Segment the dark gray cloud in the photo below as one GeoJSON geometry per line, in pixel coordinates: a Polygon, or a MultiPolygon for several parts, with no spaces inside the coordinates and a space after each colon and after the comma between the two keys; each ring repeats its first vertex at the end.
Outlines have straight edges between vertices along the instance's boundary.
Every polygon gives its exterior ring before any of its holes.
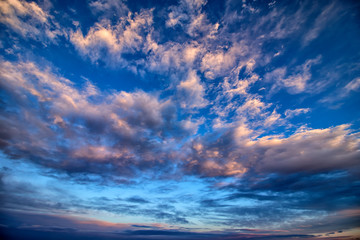
{"type": "Polygon", "coordinates": [[[205,194],[203,200],[199,202],[198,212],[206,218],[209,223],[217,225],[224,225],[236,227],[240,225],[249,228],[253,228],[261,226],[268,229],[276,229],[281,222],[282,229],[295,233],[317,233],[319,232],[348,230],[355,227],[359,217],[359,201],[358,192],[360,183],[356,176],[351,176],[345,171],[333,171],[335,172],[320,173],[312,175],[304,173],[297,173],[289,175],[285,174],[258,175],[254,173],[247,173],[235,183],[216,187],[216,193],[222,192],[221,197],[214,197],[212,193],[205,194]]]}
{"type": "Polygon", "coordinates": [[[210,239],[214,240],[227,239],[302,239],[315,239],[315,235],[293,234],[278,234],[250,232],[243,231],[243,233],[229,232],[220,233],[216,232],[204,233],[199,233],[187,231],[165,229],[150,225],[146,226],[132,226],[124,224],[102,225],[103,223],[99,221],[80,221],[76,219],[55,216],[35,214],[28,214],[12,212],[3,212],[0,219],[1,223],[6,222],[7,226],[1,225],[1,234],[8,239],[47,239],[50,237],[53,239],[62,239],[65,237],[73,239],[136,239],[167,239],[171,238],[178,239],[210,239]],[[138,228],[143,228],[143,230],[138,230],[138,228]]]}
{"type": "Polygon", "coordinates": [[[223,176],[240,175],[248,171],[288,174],[300,172],[317,173],[338,170],[346,170],[352,172],[355,176],[358,170],[359,150],[360,144],[357,132],[349,129],[349,125],[343,125],[331,128],[323,129],[300,129],[292,135],[285,137],[276,135],[259,138],[256,137],[257,132],[248,128],[242,122],[238,126],[230,127],[225,127],[216,133],[209,134],[201,138],[194,140],[185,152],[187,152],[185,163],[186,170],[199,175],[208,176],[223,176]]]}
{"type": "Polygon", "coordinates": [[[173,143],[166,140],[170,138],[178,139],[193,129],[188,129],[186,124],[177,120],[176,108],[170,100],[161,100],[157,96],[140,91],[132,93],[121,92],[103,96],[93,85],[89,84],[81,90],[75,89],[69,81],[39,68],[32,63],[17,63],[3,62],[7,67],[2,69],[2,87],[5,91],[6,101],[11,101],[12,105],[6,105],[2,111],[1,125],[3,126],[2,140],[3,151],[13,158],[25,158],[54,169],[64,170],[70,173],[79,173],[83,172],[99,174],[112,172],[127,176],[134,175],[137,169],[144,170],[154,167],[171,171],[171,164],[163,159],[174,159],[172,149],[173,143]],[[90,98],[97,97],[103,98],[101,103],[94,103],[90,98]],[[108,164],[113,165],[110,169],[108,164]],[[28,113],[23,115],[24,111],[28,113]]]}
{"type": "Polygon", "coordinates": [[[134,196],[133,197],[127,198],[126,201],[134,203],[138,203],[139,204],[144,203],[148,203],[150,202],[140,197],[134,196]]]}

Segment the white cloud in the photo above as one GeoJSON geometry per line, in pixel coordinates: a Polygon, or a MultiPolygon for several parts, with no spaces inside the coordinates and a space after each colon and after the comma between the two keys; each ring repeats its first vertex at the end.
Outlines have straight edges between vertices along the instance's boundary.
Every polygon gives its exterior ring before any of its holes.
{"type": "Polygon", "coordinates": [[[90,2],[90,6],[95,14],[99,14],[99,13],[106,17],[111,18],[115,16],[117,17],[121,17],[126,15],[126,14],[129,10],[125,3],[121,0],[97,0],[90,2]]]}
{"type": "Polygon", "coordinates": [[[147,57],[145,64],[146,68],[152,71],[163,73],[166,73],[172,70],[176,70],[177,73],[181,73],[189,71],[192,68],[196,67],[196,61],[201,55],[204,50],[202,45],[195,41],[181,44],[174,42],[169,42],[162,44],[158,44],[152,40],[150,36],[148,36],[147,41],[147,47],[150,52],[147,57]]]}
{"type": "Polygon", "coordinates": [[[199,78],[194,70],[193,70],[189,72],[186,80],[180,82],[177,88],[179,92],[180,96],[180,103],[183,108],[200,108],[205,107],[208,103],[208,101],[204,98],[205,96],[205,90],[203,86],[200,81],[200,78],[199,78]]]}
{"type": "Polygon", "coordinates": [[[238,65],[239,56],[244,56],[248,52],[248,48],[243,41],[235,44],[226,50],[222,49],[218,49],[215,51],[210,51],[203,56],[201,64],[201,69],[204,73],[205,77],[210,78],[208,79],[213,79],[220,76],[224,76],[227,72],[235,66],[238,65]]]}
{"type": "Polygon", "coordinates": [[[253,115],[255,114],[249,114],[248,107],[246,104],[247,101],[257,101],[261,102],[259,96],[254,95],[248,92],[254,84],[259,80],[259,76],[252,71],[256,63],[254,59],[250,59],[241,63],[235,68],[231,70],[219,85],[220,86],[216,89],[217,93],[216,99],[213,102],[212,106],[211,111],[221,118],[221,119],[216,120],[215,125],[219,127],[221,125],[226,125],[225,122],[230,120],[226,118],[232,113],[237,113],[233,116],[243,117],[253,115]],[[239,101],[238,97],[245,100],[245,102],[239,101]],[[239,73],[243,71],[243,74],[239,73]],[[240,78],[241,75],[244,77],[240,78]]]}
{"type": "Polygon", "coordinates": [[[289,71],[290,70],[285,67],[278,68],[269,73],[265,73],[265,79],[268,80],[273,81],[275,85],[285,87],[289,93],[293,94],[297,94],[306,91],[310,91],[306,87],[312,76],[310,71],[312,66],[316,64],[319,64],[321,60],[321,56],[315,57],[317,58],[307,60],[304,64],[296,67],[294,73],[290,74],[286,76],[289,71]]]}
{"type": "Polygon", "coordinates": [[[301,2],[295,12],[287,9],[278,7],[274,8],[267,14],[258,18],[257,24],[252,29],[258,36],[262,36],[266,39],[282,39],[287,38],[299,31],[306,21],[308,14],[314,9],[310,9],[302,2],[301,2]]]}
{"type": "Polygon", "coordinates": [[[266,110],[269,106],[269,105],[262,102],[260,98],[256,97],[248,97],[245,102],[237,109],[237,113],[240,115],[247,115],[251,117],[259,116],[263,114],[265,109],[266,110]]]}
{"type": "Polygon", "coordinates": [[[276,112],[276,110],[272,110],[274,111],[265,119],[264,124],[265,127],[269,127],[276,124],[280,124],[281,122],[281,115],[276,112]]]}
{"type": "Polygon", "coordinates": [[[177,6],[171,6],[168,14],[168,18],[166,22],[166,27],[174,27],[179,25],[183,28],[186,33],[192,37],[197,37],[201,35],[211,38],[216,34],[219,24],[217,23],[213,25],[209,21],[205,12],[202,11],[202,7],[206,5],[207,1],[201,0],[181,0],[177,6]]]}
{"type": "Polygon", "coordinates": [[[58,26],[54,21],[52,16],[38,5],[34,2],[29,2],[21,0],[5,0],[0,2],[0,22],[4,24],[14,31],[20,34],[25,37],[34,38],[32,39],[47,41],[45,40],[54,41],[59,35],[63,35],[64,33],[58,26]]]}
{"type": "Polygon", "coordinates": [[[143,50],[146,42],[146,36],[149,32],[153,23],[152,16],[152,10],[144,10],[139,13],[134,13],[136,14],[129,13],[127,17],[121,17],[119,21],[116,25],[112,25],[108,20],[103,20],[91,27],[87,34],[84,36],[80,29],[70,34],[70,40],[81,54],[89,57],[93,61],[106,59],[109,63],[114,62],[114,64],[122,62],[122,53],[132,53],[143,50]]]}
{"type": "Polygon", "coordinates": [[[239,79],[240,72],[244,67],[244,65],[241,65],[234,69],[230,72],[229,76],[225,77],[224,76],[224,81],[222,84],[223,89],[225,93],[229,95],[230,98],[236,95],[242,95],[246,96],[247,95],[250,88],[255,82],[259,80],[259,76],[257,74],[253,73],[252,72],[253,67],[255,64],[255,60],[251,59],[246,64],[246,72],[248,73],[248,77],[247,77],[243,79],[239,79]]]}
{"type": "Polygon", "coordinates": [[[320,100],[320,102],[327,103],[334,103],[346,98],[347,96],[348,98],[350,94],[355,91],[359,91],[360,87],[360,77],[356,77],[358,78],[355,78],[345,85],[344,87],[336,89],[331,95],[320,100]]]}
{"type": "Polygon", "coordinates": [[[286,110],[285,113],[286,118],[292,118],[301,114],[304,114],[309,112],[310,110],[310,108],[299,108],[297,109],[292,109],[294,110],[288,109],[286,110]]]}
{"type": "Polygon", "coordinates": [[[190,119],[181,120],[180,123],[183,128],[187,130],[193,134],[196,134],[200,125],[204,123],[205,119],[202,117],[196,120],[190,119]]]}
{"type": "Polygon", "coordinates": [[[360,86],[360,77],[359,77],[357,78],[356,78],[349,82],[344,88],[344,92],[348,93],[352,91],[356,91],[359,90],[360,86]]]}
{"type": "Polygon", "coordinates": [[[253,130],[250,129],[248,125],[243,122],[239,122],[235,127],[234,132],[234,136],[236,141],[240,141],[241,143],[244,139],[248,139],[253,134],[253,130]]]}
{"type": "Polygon", "coordinates": [[[341,10],[341,6],[339,6],[335,1],[330,3],[321,11],[321,12],[319,16],[317,16],[317,17],[312,25],[312,27],[304,36],[303,41],[303,45],[306,45],[318,37],[322,30],[324,30],[326,26],[328,26],[331,22],[335,18],[339,16],[339,11],[341,10]]]}
{"type": "Polygon", "coordinates": [[[170,7],[170,11],[168,15],[168,19],[166,23],[166,26],[170,27],[174,27],[178,24],[183,24],[183,22],[188,22],[186,21],[192,22],[194,18],[196,19],[200,14],[201,16],[201,11],[202,7],[206,4],[206,1],[200,0],[181,0],[178,6],[174,6],[170,7]]]}

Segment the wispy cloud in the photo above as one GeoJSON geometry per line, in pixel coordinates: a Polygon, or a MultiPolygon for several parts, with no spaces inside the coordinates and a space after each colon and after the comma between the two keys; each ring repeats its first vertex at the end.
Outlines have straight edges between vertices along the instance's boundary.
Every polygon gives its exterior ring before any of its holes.
{"type": "Polygon", "coordinates": [[[321,59],[321,56],[316,57],[318,58],[308,60],[303,64],[295,68],[295,73],[289,74],[286,67],[278,68],[269,73],[265,74],[265,79],[275,82],[275,88],[278,84],[278,86],[285,87],[290,94],[295,94],[303,92],[307,90],[307,82],[310,81],[312,75],[309,69],[314,65],[319,63],[321,59]]]}
{"type": "Polygon", "coordinates": [[[141,12],[133,14],[134,13],[129,12],[128,16],[125,16],[120,19],[117,24],[112,25],[111,22],[105,19],[91,27],[85,36],[83,34],[80,29],[78,29],[70,34],[70,40],[81,54],[90,58],[94,62],[98,61],[104,58],[110,58],[109,64],[111,61],[115,66],[118,64],[124,62],[121,54],[139,52],[143,49],[146,42],[146,35],[151,30],[150,28],[152,24],[152,10],[145,10],[141,12]]]}
{"type": "Polygon", "coordinates": [[[333,94],[322,99],[319,101],[326,103],[335,104],[342,100],[347,98],[348,97],[354,92],[358,92],[360,88],[360,78],[355,78],[349,82],[344,86],[335,90],[333,94]]]}
{"type": "Polygon", "coordinates": [[[38,40],[42,40],[55,41],[57,37],[64,34],[64,33],[50,14],[36,3],[34,2],[29,2],[21,0],[2,1],[0,4],[0,22],[4,24],[14,31],[20,34],[25,37],[33,38],[38,40]]]}

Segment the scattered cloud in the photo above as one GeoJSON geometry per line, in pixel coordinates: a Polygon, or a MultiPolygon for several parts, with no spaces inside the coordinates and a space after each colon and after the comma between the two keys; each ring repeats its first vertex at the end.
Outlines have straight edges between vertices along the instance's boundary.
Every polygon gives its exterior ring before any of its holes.
{"type": "Polygon", "coordinates": [[[324,30],[327,25],[334,21],[334,19],[340,15],[340,12],[342,7],[340,6],[334,1],[334,2],[329,3],[322,11],[315,20],[315,21],[312,28],[304,35],[303,44],[306,45],[310,42],[318,37],[322,30],[324,30]]]}
{"type": "Polygon", "coordinates": [[[180,82],[177,88],[178,88],[179,93],[182,100],[181,102],[181,106],[185,108],[187,107],[192,108],[199,108],[203,107],[207,105],[207,100],[204,98],[205,94],[205,90],[203,86],[200,82],[200,80],[195,71],[190,71],[186,80],[180,82]]]}
{"type": "Polygon", "coordinates": [[[286,119],[287,118],[291,118],[295,117],[299,115],[308,113],[310,110],[310,108],[299,108],[297,109],[287,109],[285,112],[286,119]]]}
{"type": "Polygon", "coordinates": [[[276,82],[274,84],[286,88],[290,94],[297,94],[302,92],[307,91],[307,84],[311,79],[312,75],[310,71],[312,65],[319,64],[320,60],[321,60],[321,56],[315,57],[317,58],[307,60],[305,63],[295,68],[295,73],[289,75],[286,67],[278,68],[269,73],[265,74],[265,79],[276,82]]]}
{"type": "Polygon", "coordinates": [[[232,46],[227,49],[218,49],[214,51],[206,53],[202,59],[201,65],[201,69],[204,73],[205,77],[210,78],[208,79],[213,79],[219,76],[223,76],[225,72],[229,71],[231,69],[236,66],[240,56],[244,56],[248,50],[247,46],[241,42],[240,43],[236,43],[232,46]]]}
{"type": "Polygon", "coordinates": [[[360,86],[360,78],[356,78],[352,80],[343,87],[335,90],[335,93],[332,95],[324,98],[319,101],[327,103],[332,103],[340,101],[343,99],[347,98],[352,92],[356,92],[359,90],[360,86]]]}
{"type": "Polygon", "coordinates": [[[145,10],[138,13],[134,13],[129,12],[127,16],[121,17],[114,26],[109,20],[104,19],[97,23],[84,35],[80,29],[78,29],[70,34],[70,40],[81,54],[90,58],[94,62],[95,62],[104,58],[110,58],[115,65],[123,62],[122,54],[127,53],[133,53],[142,50],[146,41],[146,35],[148,34],[153,21],[152,18],[152,10],[145,10]]]}
{"type": "Polygon", "coordinates": [[[63,31],[59,27],[50,14],[36,3],[34,2],[29,2],[21,0],[7,0],[0,3],[0,22],[8,27],[12,30],[22,35],[22,36],[32,38],[38,40],[56,41],[56,38],[61,35],[63,35],[63,31]]]}

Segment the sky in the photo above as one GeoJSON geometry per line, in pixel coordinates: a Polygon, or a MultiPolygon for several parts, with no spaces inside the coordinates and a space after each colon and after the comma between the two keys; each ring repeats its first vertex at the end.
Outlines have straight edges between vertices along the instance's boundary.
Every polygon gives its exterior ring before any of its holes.
{"type": "Polygon", "coordinates": [[[347,0],[252,0],[76,0],[0,0],[0,239],[73,239],[77,240],[96,239],[256,239],[360,239],[360,2],[347,0]]]}

